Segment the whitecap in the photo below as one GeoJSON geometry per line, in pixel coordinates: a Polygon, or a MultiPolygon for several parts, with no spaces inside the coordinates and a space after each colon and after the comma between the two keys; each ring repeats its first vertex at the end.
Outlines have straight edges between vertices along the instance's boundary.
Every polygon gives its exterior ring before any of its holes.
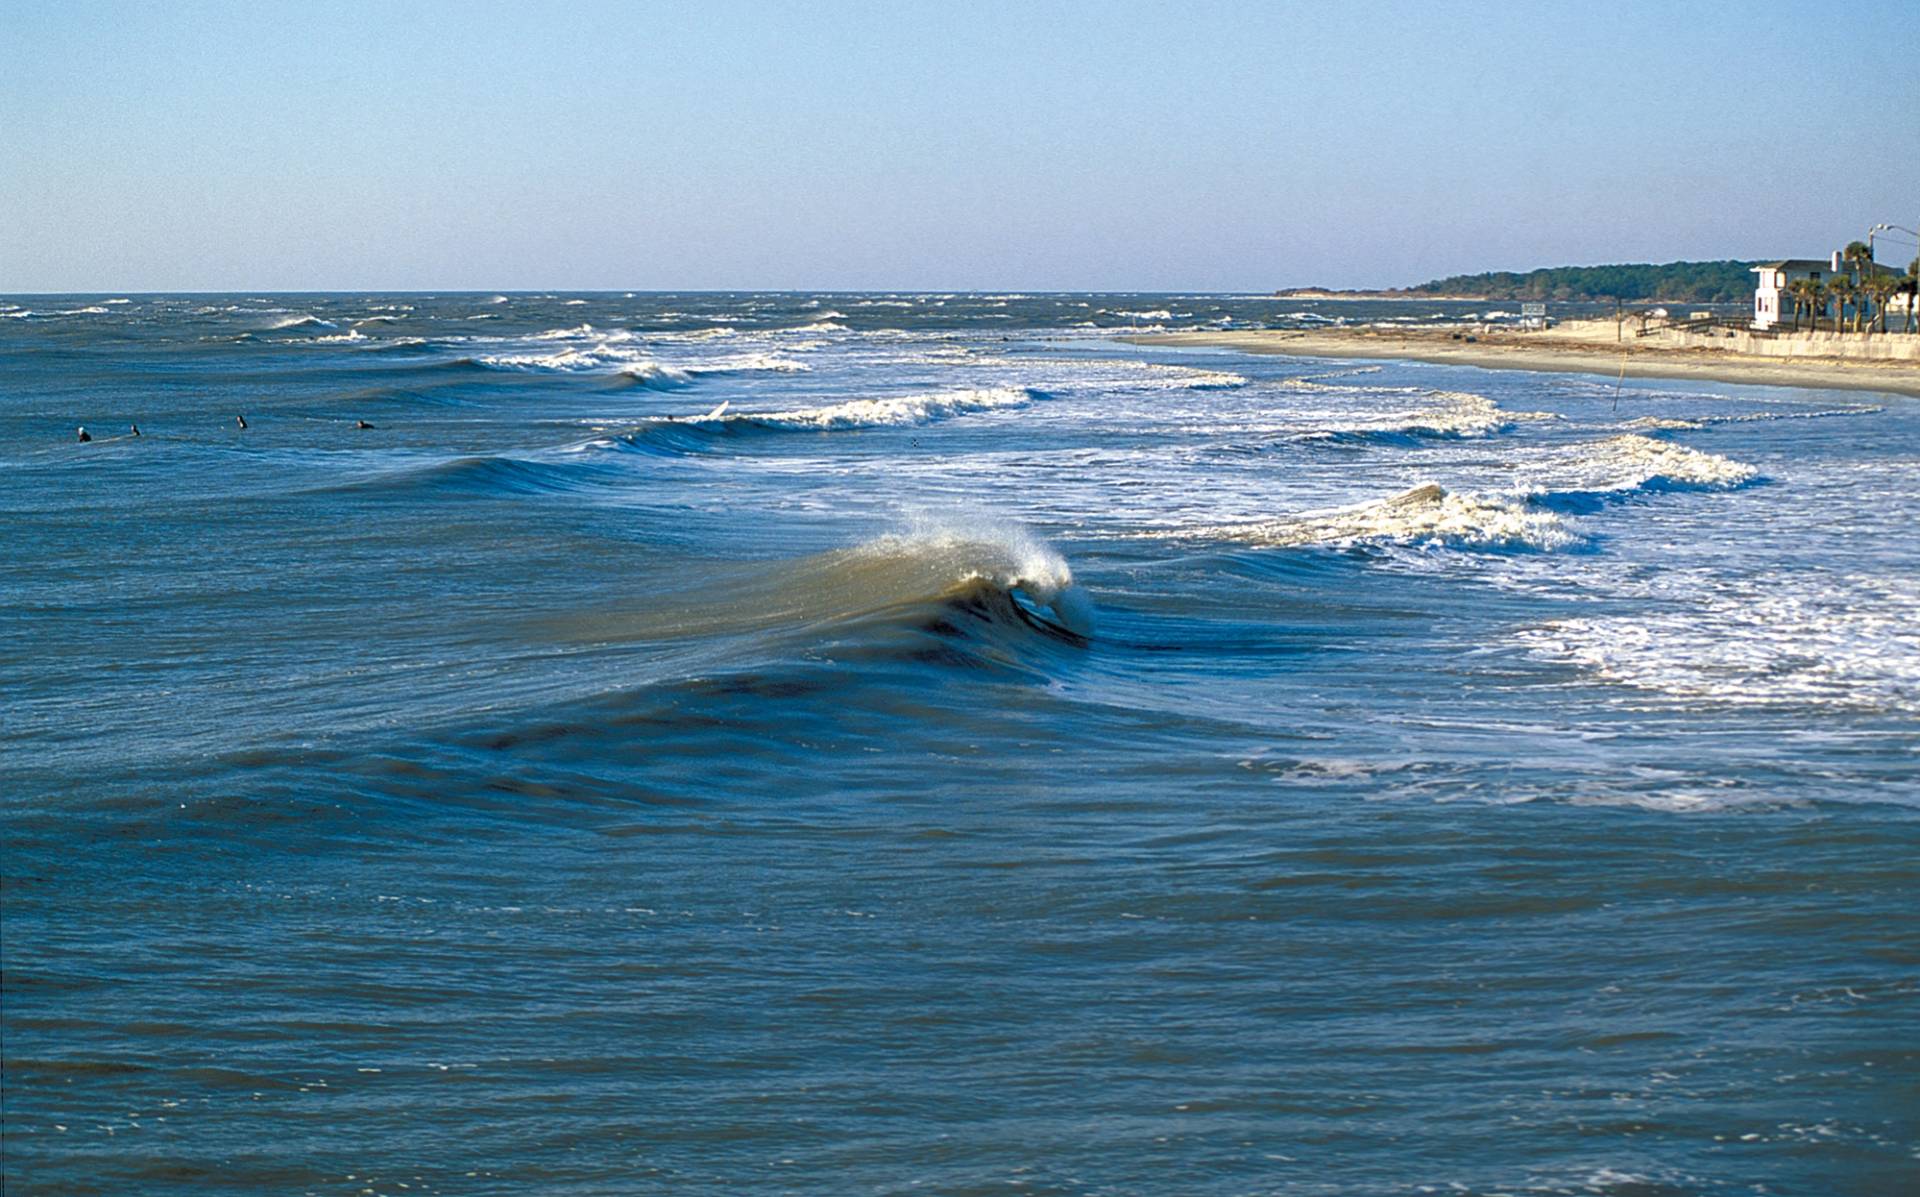
{"type": "Polygon", "coordinates": [[[1728,586],[1723,578],[1689,590],[1682,604],[1625,615],[1595,615],[1554,620],[1516,633],[1516,639],[1534,659],[1577,667],[1601,680],[1688,701],[1707,700],[1734,706],[1814,706],[1920,710],[1920,593],[1911,584],[1864,576],[1775,578],[1756,585],[1728,586]]]}
{"type": "Polygon", "coordinates": [[[798,430],[838,430],[919,425],[965,414],[1025,407],[1033,401],[1036,393],[1019,387],[963,390],[848,401],[817,408],[764,412],[725,412],[725,405],[703,416],[679,417],[675,422],[696,425],[720,423],[798,430]]]}
{"type": "Polygon", "coordinates": [[[1522,499],[1451,492],[1436,484],[1426,484],[1391,497],[1352,506],[1266,521],[1191,529],[1178,534],[1275,547],[1319,545],[1346,547],[1362,544],[1443,545],[1465,547],[1517,546],[1548,550],[1569,546],[1579,540],[1556,513],[1532,508],[1522,499]]]}
{"type": "Polygon", "coordinates": [[[684,363],[680,368],[690,374],[771,372],[778,373],[795,373],[811,371],[811,366],[790,357],[768,353],[742,353],[695,363],[684,363]]]}
{"type": "Polygon", "coordinates": [[[1758,476],[1754,466],[1680,445],[1631,432],[1602,440],[1569,446],[1520,465],[1522,479],[1539,491],[1567,493],[1624,492],[1663,485],[1723,490],[1743,484],[1758,476]]]}

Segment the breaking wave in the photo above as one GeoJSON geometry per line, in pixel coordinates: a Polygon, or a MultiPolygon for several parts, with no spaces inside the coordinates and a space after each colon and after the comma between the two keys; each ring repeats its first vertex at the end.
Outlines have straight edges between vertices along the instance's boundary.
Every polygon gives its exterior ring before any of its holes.
{"type": "Polygon", "coordinates": [[[1448,491],[1438,484],[1425,484],[1391,497],[1342,508],[1265,521],[1200,528],[1181,534],[1272,547],[1388,545],[1429,545],[1478,548],[1512,547],[1549,550],[1575,544],[1579,539],[1554,512],[1532,508],[1525,500],[1448,491]]]}
{"type": "Polygon", "coordinates": [[[1629,433],[1606,439],[1569,446],[1521,465],[1522,482],[1543,502],[1567,504],[1593,503],[1637,492],[1734,488],[1756,479],[1758,471],[1751,465],[1636,433],[1629,433]]]}
{"type": "Polygon", "coordinates": [[[817,408],[761,412],[734,412],[726,402],[703,415],[674,417],[650,422],[647,429],[669,426],[727,432],[749,429],[820,431],[916,426],[973,413],[1022,408],[1045,395],[1027,388],[996,388],[942,392],[886,398],[853,400],[817,408]]]}
{"type": "Polygon", "coordinates": [[[1875,414],[1886,410],[1882,405],[1849,405],[1842,407],[1805,411],[1778,411],[1707,415],[1690,418],[1644,416],[1628,421],[1622,426],[1630,429],[1655,431],[1694,430],[1717,425],[1772,422],[1788,420],[1821,419],[1875,414]]]}
{"type": "Polygon", "coordinates": [[[1419,407],[1394,407],[1349,419],[1309,434],[1309,438],[1360,441],[1429,438],[1482,438],[1506,431],[1518,423],[1556,419],[1552,413],[1505,410],[1488,397],[1476,393],[1404,387],[1375,387],[1327,383],[1324,379],[1363,373],[1363,369],[1307,378],[1292,379],[1280,384],[1289,389],[1323,393],[1345,399],[1380,400],[1418,399],[1419,407]]]}
{"type": "MultiPolygon", "coordinates": [[[[476,366],[486,369],[518,372],[622,376],[646,386],[662,389],[686,385],[699,375],[765,372],[791,373],[808,371],[810,367],[789,355],[773,353],[739,353],[700,361],[664,362],[624,343],[632,337],[622,334],[603,338],[590,345],[566,347],[552,351],[484,354],[461,359],[455,364],[476,366]]],[[[538,340],[560,340],[593,334],[589,325],[577,329],[555,330],[534,336],[538,340]]]]}
{"type": "Polygon", "coordinates": [[[926,637],[948,646],[933,653],[949,663],[1023,664],[1034,633],[1064,645],[1082,645],[1094,634],[1095,607],[1061,554],[1017,525],[982,520],[971,524],[917,523],[904,532],[884,535],[856,546],[793,559],[723,567],[669,603],[649,603],[642,609],[605,612],[573,621],[573,633],[598,641],[701,639],[792,630],[814,641],[829,628],[846,633],[836,657],[864,652],[886,655],[905,650],[919,660],[927,660],[926,637]],[[906,646],[884,633],[885,629],[909,636],[906,646]]]}

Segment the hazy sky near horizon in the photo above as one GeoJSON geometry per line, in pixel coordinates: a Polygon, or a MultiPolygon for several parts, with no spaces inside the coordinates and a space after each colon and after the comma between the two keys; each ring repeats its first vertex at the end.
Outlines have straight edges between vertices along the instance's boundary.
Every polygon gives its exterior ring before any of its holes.
{"type": "Polygon", "coordinates": [[[1268,289],[1286,285],[1395,286],[1455,272],[1575,263],[1824,254],[1882,220],[1920,227],[1920,8],[1910,1],[1830,5],[1773,3],[1589,4],[687,3],[67,3],[9,0],[0,5],[0,292],[274,289],[1268,289]]]}

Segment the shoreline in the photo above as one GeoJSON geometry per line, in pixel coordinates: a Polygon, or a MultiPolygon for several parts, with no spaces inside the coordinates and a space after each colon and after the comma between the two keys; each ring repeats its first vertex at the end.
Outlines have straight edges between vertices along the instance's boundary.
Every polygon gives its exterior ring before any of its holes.
{"type": "Polygon", "coordinates": [[[1875,391],[1920,398],[1920,363],[1811,357],[1776,358],[1709,349],[1561,340],[1525,333],[1478,333],[1475,344],[1453,339],[1444,330],[1388,331],[1366,328],[1338,330],[1263,330],[1239,332],[1175,332],[1127,335],[1118,339],[1141,346],[1230,348],[1252,353],[1309,357],[1409,360],[1484,368],[1620,376],[1624,356],[1626,377],[1710,381],[1739,384],[1875,391]]]}

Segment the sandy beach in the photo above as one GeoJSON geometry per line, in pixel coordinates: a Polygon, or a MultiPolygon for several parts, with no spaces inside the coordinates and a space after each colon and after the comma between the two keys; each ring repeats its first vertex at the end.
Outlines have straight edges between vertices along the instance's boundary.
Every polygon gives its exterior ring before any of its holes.
{"type": "Polygon", "coordinates": [[[1459,328],[1387,329],[1374,327],[1315,330],[1263,330],[1239,332],[1171,332],[1127,337],[1128,342],[1150,346],[1222,346],[1257,353],[1313,357],[1403,359],[1500,369],[1597,374],[1637,378],[1694,379],[1746,384],[1871,390],[1920,397],[1920,360],[1862,360],[1820,356],[1780,358],[1716,348],[1660,346],[1632,336],[1616,342],[1611,320],[1540,332],[1476,331],[1472,342],[1465,341],[1459,328]]]}

